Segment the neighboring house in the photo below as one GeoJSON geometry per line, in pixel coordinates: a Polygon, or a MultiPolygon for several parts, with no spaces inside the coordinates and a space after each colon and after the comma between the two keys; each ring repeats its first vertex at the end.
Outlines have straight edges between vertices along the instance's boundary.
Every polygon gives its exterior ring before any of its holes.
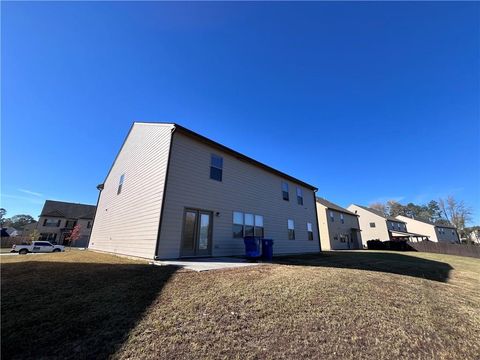
{"type": "Polygon", "coordinates": [[[367,246],[367,241],[372,240],[388,241],[405,240],[415,240],[415,241],[428,239],[428,235],[409,232],[407,229],[407,224],[403,221],[393,217],[386,216],[381,212],[377,210],[363,206],[352,204],[346,209],[358,215],[359,215],[359,221],[362,237],[363,245],[367,246]]]}
{"type": "Polygon", "coordinates": [[[395,217],[407,224],[409,230],[418,233],[426,234],[429,238],[430,241],[438,242],[457,243],[459,242],[459,236],[456,227],[452,225],[438,225],[431,222],[419,219],[415,219],[402,215],[395,217]]]}
{"type": "Polygon", "coordinates": [[[476,229],[475,229],[471,231],[469,238],[473,243],[480,244],[480,230],[476,229]]]}
{"type": "Polygon", "coordinates": [[[100,191],[97,211],[89,248],[97,250],[147,258],[175,258],[184,257],[240,255],[244,254],[244,236],[252,235],[274,239],[274,254],[320,252],[320,247],[315,202],[315,187],[263,164],[181,126],[170,123],[148,123],[134,122],[103,184],[98,186],[100,191]]]}
{"type": "Polygon", "coordinates": [[[70,245],[68,239],[73,228],[78,224],[80,227],[80,237],[71,245],[78,247],[87,247],[89,240],[95,214],[96,207],[92,205],[63,202],[58,201],[46,200],[38,221],[35,228],[39,234],[38,240],[43,241],[48,241],[63,245],[70,245]]]}
{"type": "Polygon", "coordinates": [[[21,231],[18,230],[12,227],[7,227],[9,228],[3,228],[10,238],[11,237],[16,237],[21,235],[21,231]]]}
{"type": "Polygon", "coordinates": [[[356,249],[361,249],[362,245],[359,222],[358,218],[359,216],[325,199],[317,197],[316,200],[317,212],[322,250],[333,250],[356,249]]]}

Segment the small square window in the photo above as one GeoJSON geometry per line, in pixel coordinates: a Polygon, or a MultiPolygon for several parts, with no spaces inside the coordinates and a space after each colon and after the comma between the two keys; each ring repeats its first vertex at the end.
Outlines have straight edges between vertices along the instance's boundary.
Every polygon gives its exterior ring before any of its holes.
{"type": "Polygon", "coordinates": [[[375,228],[376,226],[375,222],[372,222],[368,225],[372,228],[375,228]]]}

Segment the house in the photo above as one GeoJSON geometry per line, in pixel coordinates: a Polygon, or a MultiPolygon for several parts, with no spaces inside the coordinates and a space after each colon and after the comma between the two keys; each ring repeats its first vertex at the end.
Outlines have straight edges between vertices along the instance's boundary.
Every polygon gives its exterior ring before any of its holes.
{"type": "Polygon", "coordinates": [[[164,259],[186,257],[242,255],[244,251],[243,237],[252,235],[274,239],[274,254],[319,252],[320,248],[315,203],[315,187],[174,123],[154,123],[134,122],[103,184],[99,185],[99,200],[89,248],[96,250],[146,258],[164,259]]]}
{"type": "Polygon", "coordinates": [[[428,239],[427,235],[409,232],[407,229],[407,223],[394,217],[386,216],[380,211],[364,206],[352,204],[346,209],[358,215],[359,215],[359,222],[362,235],[363,246],[367,246],[367,241],[372,240],[388,241],[409,240],[415,241],[428,239]]]}
{"type": "Polygon", "coordinates": [[[358,215],[323,198],[317,197],[316,200],[317,212],[322,251],[323,250],[333,250],[356,249],[361,249],[362,245],[358,215]]]}
{"type": "Polygon", "coordinates": [[[396,216],[396,218],[406,223],[410,231],[426,234],[428,236],[430,241],[439,242],[454,243],[458,243],[460,242],[458,233],[456,227],[452,225],[439,224],[435,224],[431,222],[418,218],[414,219],[403,215],[396,216]]]}
{"type": "Polygon", "coordinates": [[[80,237],[71,245],[78,247],[87,247],[89,240],[95,214],[96,208],[94,205],[81,204],[57,201],[50,200],[46,200],[38,221],[34,230],[37,230],[39,234],[39,240],[53,242],[65,245],[70,245],[68,239],[73,228],[78,224],[80,228],[80,237]]]}
{"type": "MultiPolygon", "coordinates": [[[[8,237],[15,237],[20,236],[22,232],[21,231],[16,229],[12,227],[8,227],[6,228],[2,228],[2,234],[5,232],[6,233],[8,237]]],[[[4,236],[6,236],[5,235],[1,235],[4,236]]]]}

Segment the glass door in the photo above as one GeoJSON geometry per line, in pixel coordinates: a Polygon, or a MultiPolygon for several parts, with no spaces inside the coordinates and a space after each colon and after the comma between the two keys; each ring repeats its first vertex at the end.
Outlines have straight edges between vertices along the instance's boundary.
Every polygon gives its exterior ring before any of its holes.
{"type": "Polygon", "coordinates": [[[212,213],[208,211],[190,209],[186,209],[184,217],[183,234],[182,239],[181,256],[185,257],[192,256],[207,256],[211,255],[212,231],[212,213]]]}

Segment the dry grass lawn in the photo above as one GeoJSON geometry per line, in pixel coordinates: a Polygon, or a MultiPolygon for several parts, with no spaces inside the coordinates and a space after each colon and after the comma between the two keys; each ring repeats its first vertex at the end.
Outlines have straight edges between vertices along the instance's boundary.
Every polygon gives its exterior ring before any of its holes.
{"type": "Polygon", "coordinates": [[[1,316],[2,358],[112,358],[133,359],[144,358],[183,359],[217,358],[232,359],[294,359],[307,358],[330,359],[480,359],[480,260],[438,254],[378,252],[339,252],[320,255],[277,259],[277,264],[231,270],[196,273],[169,267],[152,266],[142,262],[86,251],[73,251],[59,254],[32,256],[1,256],[1,316]]]}

